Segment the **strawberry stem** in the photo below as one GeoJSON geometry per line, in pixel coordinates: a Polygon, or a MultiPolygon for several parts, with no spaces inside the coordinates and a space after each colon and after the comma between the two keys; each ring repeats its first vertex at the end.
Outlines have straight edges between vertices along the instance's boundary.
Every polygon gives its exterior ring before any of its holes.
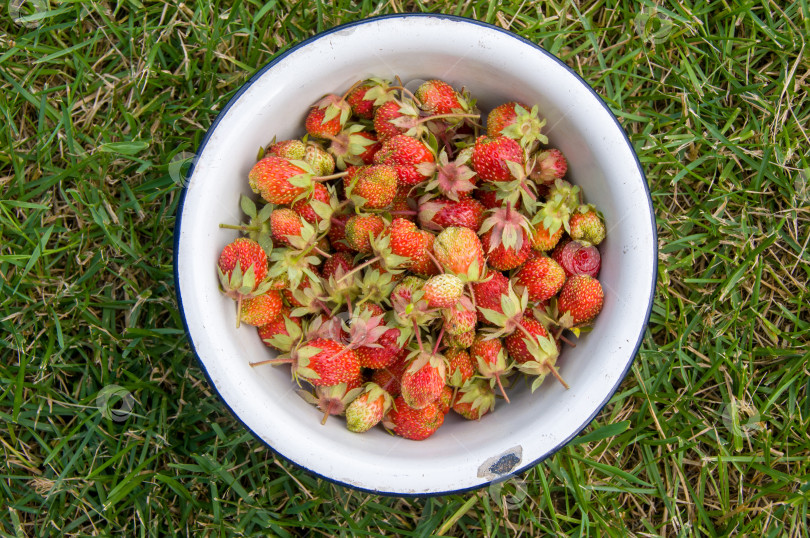
{"type": "Polygon", "coordinates": [[[341,97],[341,100],[344,101],[347,99],[348,95],[363,83],[363,80],[359,80],[353,84],[341,97]]]}
{"type": "Polygon", "coordinates": [[[442,266],[439,261],[435,258],[435,256],[428,251],[426,251],[426,253],[436,266],[439,270],[441,274],[445,272],[442,266]]]}
{"type": "Polygon", "coordinates": [[[442,118],[478,118],[481,116],[477,114],[441,114],[430,116],[417,120],[415,123],[416,125],[429,121],[442,118]]]}
{"type": "Polygon", "coordinates": [[[286,358],[284,359],[269,359],[256,362],[251,362],[249,363],[251,367],[254,367],[266,364],[270,364],[274,365],[281,364],[292,364],[292,358],[286,358]]]}
{"type": "Polygon", "coordinates": [[[572,347],[576,347],[576,344],[561,334],[558,337],[559,339],[567,344],[572,347]]]}
{"type": "Polygon", "coordinates": [[[354,268],[342,276],[337,282],[338,284],[344,280],[351,275],[363,269],[369,265],[377,261],[382,258],[380,256],[376,256],[354,268]]]}
{"type": "Polygon", "coordinates": [[[496,374],[495,376],[496,382],[504,398],[507,403],[511,403],[505,391],[500,378],[500,374],[496,374]]]}
{"type": "Polygon", "coordinates": [[[236,329],[240,328],[241,322],[241,311],[243,296],[240,294],[237,300],[236,325],[236,329]]]}
{"type": "Polygon", "coordinates": [[[325,406],[324,414],[323,418],[321,422],[321,425],[325,425],[328,418],[331,413],[330,412],[331,410],[329,406],[325,406]]]}
{"type": "Polygon", "coordinates": [[[334,179],[340,178],[346,176],[349,172],[346,171],[337,173],[331,175],[323,176],[312,177],[312,181],[316,181],[319,182],[334,179]]]}
{"type": "Polygon", "coordinates": [[[313,249],[314,250],[319,254],[327,258],[331,258],[331,254],[328,253],[316,246],[314,246],[313,249]]]}
{"type": "MultiPolygon", "coordinates": [[[[542,363],[547,367],[548,367],[554,377],[563,385],[566,390],[570,389],[570,387],[564,380],[554,366],[547,357],[542,363]]],[[[539,345],[539,340],[531,333],[520,323],[515,325],[523,331],[527,336],[535,341],[539,345]]]]}
{"type": "Polygon", "coordinates": [[[473,307],[473,311],[477,313],[477,306],[475,296],[474,289],[471,282],[467,282],[467,288],[468,288],[473,307]]]}
{"type": "Polygon", "coordinates": [[[229,229],[238,230],[243,232],[255,230],[256,228],[250,226],[240,225],[235,225],[219,223],[219,227],[223,229],[229,229]]]}
{"type": "Polygon", "coordinates": [[[420,352],[424,353],[424,350],[422,342],[421,335],[418,325],[415,319],[414,318],[413,323],[414,329],[416,336],[420,352]]]}
{"type": "Polygon", "coordinates": [[[394,90],[399,90],[403,93],[405,93],[418,103],[419,103],[419,101],[413,93],[402,85],[398,85],[400,86],[392,86],[387,89],[386,92],[394,90]]]}
{"type": "Polygon", "coordinates": [[[438,351],[439,346],[443,337],[445,330],[444,324],[443,323],[439,334],[433,349],[433,355],[436,355],[438,351]]]}

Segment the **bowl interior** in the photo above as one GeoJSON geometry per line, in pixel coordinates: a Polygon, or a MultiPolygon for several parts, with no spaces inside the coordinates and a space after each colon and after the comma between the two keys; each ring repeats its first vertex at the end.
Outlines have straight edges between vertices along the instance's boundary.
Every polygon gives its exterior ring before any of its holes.
{"type": "Polygon", "coordinates": [[[257,74],[228,105],[209,132],[198,155],[180,213],[176,258],[179,290],[185,319],[194,348],[209,376],[229,407],[255,434],[286,458],[324,477],[362,489],[401,494],[435,494],[479,486],[504,473],[517,471],[554,451],[584,428],[614,391],[630,365],[648,317],[655,276],[655,233],[648,190],[631,146],[609,110],[581,80],[549,54],[506,32],[470,21],[438,17],[412,16],[376,19],[326,33],[293,50],[257,74]],[[603,212],[609,232],[601,248],[605,305],[593,332],[577,341],[577,347],[564,349],[559,370],[572,388],[566,391],[550,377],[533,395],[522,380],[510,392],[511,404],[498,401],[495,412],[474,423],[449,414],[445,424],[432,438],[418,443],[391,436],[379,428],[362,435],[349,433],[340,417],[320,426],[320,412],[297,396],[287,367],[251,368],[247,362],[267,358],[270,353],[250,326],[235,330],[235,305],[219,293],[215,265],[221,248],[236,237],[233,231],[219,229],[217,224],[240,222],[239,195],[250,194],[246,179],[258,149],[276,136],[279,140],[303,135],[303,119],[309,106],[327,92],[342,92],[363,77],[397,75],[404,80],[438,78],[470,90],[484,112],[510,99],[538,105],[547,122],[550,145],[561,149],[569,160],[569,178],[584,189],[586,199],[603,212]]]}

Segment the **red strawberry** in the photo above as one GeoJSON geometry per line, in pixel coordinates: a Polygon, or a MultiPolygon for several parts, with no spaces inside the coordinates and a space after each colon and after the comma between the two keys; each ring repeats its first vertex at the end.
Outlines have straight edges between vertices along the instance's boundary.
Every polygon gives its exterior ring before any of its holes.
{"type": "MultiPolygon", "coordinates": [[[[483,308],[494,310],[502,314],[501,297],[508,293],[509,285],[509,279],[501,273],[497,271],[488,271],[488,280],[473,283],[473,289],[476,305],[479,309],[483,308]]],[[[479,322],[486,322],[486,319],[479,310],[478,315],[479,322]]]]}
{"type": "MultiPolygon", "coordinates": [[[[506,200],[500,199],[497,198],[498,191],[493,189],[480,188],[475,190],[474,197],[481,202],[482,205],[487,209],[491,209],[504,207],[506,203],[506,200]]],[[[511,204],[514,209],[519,210],[521,206],[520,199],[511,204]]]]}
{"type": "Polygon", "coordinates": [[[466,197],[458,201],[453,201],[446,198],[438,198],[421,203],[419,209],[419,223],[424,228],[439,231],[448,227],[466,227],[478,232],[484,219],[485,208],[480,202],[472,198],[466,197]]]}
{"type": "Polygon", "coordinates": [[[514,178],[506,162],[512,162],[523,165],[523,151],[520,146],[515,140],[505,137],[490,138],[482,136],[476,140],[472,155],[472,164],[479,177],[484,181],[510,181],[514,178]]]}
{"type": "Polygon", "coordinates": [[[585,275],[574,275],[567,280],[561,290],[557,306],[561,316],[561,324],[566,327],[581,326],[591,323],[601,310],[603,304],[604,294],[601,284],[595,278],[585,275]],[[567,315],[571,319],[565,319],[567,315]]]}
{"type": "Polygon", "coordinates": [[[428,302],[428,306],[432,308],[448,308],[454,305],[461,299],[464,289],[464,284],[457,276],[450,274],[442,274],[431,277],[424,285],[423,290],[425,294],[424,299],[428,302]]]}
{"type": "Polygon", "coordinates": [[[416,134],[420,124],[418,111],[412,103],[400,101],[394,99],[382,104],[374,113],[374,117],[373,124],[379,140],[384,141],[389,138],[401,135],[414,129],[412,134],[416,134]]]}
{"type": "Polygon", "coordinates": [[[429,175],[420,172],[418,165],[422,163],[432,163],[436,160],[428,147],[419,140],[403,135],[396,135],[385,140],[380,149],[374,156],[374,163],[379,164],[387,164],[396,167],[399,185],[415,185],[428,179],[429,175]]]}
{"type": "Polygon", "coordinates": [[[251,325],[259,327],[266,325],[272,322],[281,315],[283,304],[281,293],[276,290],[270,290],[261,295],[243,300],[240,314],[242,322],[251,325]]]}
{"type": "Polygon", "coordinates": [[[376,370],[372,373],[371,380],[385,390],[394,397],[399,396],[401,392],[401,386],[400,382],[402,375],[407,367],[406,357],[410,353],[406,350],[402,350],[397,356],[394,362],[384,368],[376,370]]]}
{"type": "Polygon", "coordinates": [[[432,276],[440,273],[440,270],[436,266],[431,256],[433,256],[436,236],[425,230],[419,230],[420,239],[418,243],[418,252],[413,258],[413,262],[410,267],[411,272],[421,276],[432,276]]]}
{"type": "Polygon", "coordinates": [[[442,392],[436,402],[441,412],[445,415],[450,411],[453,399],[454,393],[454,389],[446,384],[442,390],[442,392]]]}
{"type": "Polygon", "coordinates": [[[397,192],[397,170],[391,165],[369,165],[368,166],[350,167],[350,173],[344,179],[347,198],[354,196],[364,198],[365,202],[360,203],[355,207],[369,209],[384,209],[390,206],[397,192]]]}
{"type": "Polygon", "coordinates": [[[445,384],[446,367],[443,355],[422,352],[417,355],[408,365],[401,379],[401,393],[407,404],[416,409],[421,409],[433,402],[438,398],[445,384]]]}
{"type": "Polygon", "coordinates": [[[255,283],[254,288],[266,278],[268,266],[267,254],[257,242],[247,238],[238,238],[223,249],[218,262],[218,268],[222,274],[229,279],[233,276],[233,272],[238,266],[244,276],[252,267],[253,279],[255,283]]]}
{"type": "Polygon", "coordinates": [[[400,335],[400,329],[392,328],[385,332],[376,343],[383,347],[360,346],[356,350],[361,366],[365,368],[376,369],[386,368],[393,364],[397,359],[398,354],[401,350],[397,345],[397,341],[400,335]]]}
{"type": "Polygon", "coordinates": [[[258,328],[258,333],[263,342],[269,347],[273,348],[285,353],[290,351],[292,342],[292,338],[287,326],[289,324],[295,324],[300,330],[301,324],[300,318],[291,316],[289,307],[282,307],[280,315],[269,323],[258,328]],[[276,342],[275,337],[287,337],[287,345],[275,345],[276,342]]]}
{"type": "Polygon", "coordinates": [[[468,380],[472,378],[476,371],[476,368],[468,352],[462,349],[448,349],[445,353],[448,362],[447,369],[447,384],[453,387],[462,387],[468,380]]]}
{"type": "Polygon", "coordinates": [[[397,193],[390,207],[389,211],[392,216],[397,217],[414,222],[416,220],[415,213],[416,213],[411,207],[409,203],[410,197],[411,186],[398,186],[397,193]]]}
{"type": "Polygon", "coordinates": [[[321,271],[321,275],[324,280],[327,280],[334,275],[337,280],[352,270],[355,266],[353,256],[347,252],[334,252],[324,263],[321,271]]]}
{"type": "Polygon", "coordinates": [[[579,210],[574,212],[570,217],[569,221],[570,233],[571,238],[578,241],[590,243],[592,245],[597,245],[604,240],[606,233],[605,225],[599,216],[593,208],[586,206],[581,206],[579,210]]]}
{"type": "Polygon", "coordinates": [[[249,184],[254,193],[260,194],[265,201],[274,204],[291,204],[295,198],[305,192],[305,188],[293,185],[289,180],[296,176],[303,176],[308,174],[305,170],[291,163],[286,159],[273,156],[266,156],[255,164],[248,175],[249,184]]]}
{"type": "Polygon", "coordinates": [[[346,241],[345,227],[348,221],[353,215],[349,214],[344,215],[333,215],[331,219],[331,224],[328,235],[332,249],[336,251],[341,251],[352,252],[353,250],[346,241]]]}
{"type": "Polygon", "coordinates": [[[349,246],[354,250],[363,253],[371,253],[371,248],[370,237],[376,237],[385,229],[385,222],[379,215],[355,215],[348,220],[345,228],[346,240],[349,246]]]}
{"type": "Polygon", "coordinates": [[[363,392],[352,402],[351,402],[346,410],[347,427],[350,431],[360,433],[367,431],[380,422],[386,413],[390,410],[393,405],[393,399],[390,394],[374,383],[368,383],[365,387],[363,392]]]}
{"type": "Polygon", "coordinates": [[[529,176],[539,183],[552,183],[556,179],[562,179],[566,174],[568,167],[567,161],[562,153],[557,149],[549,149],[538,154],[535,159],[535,164],[529,176]]]}
{"type": "Polygon", "coordinates": [[[364,146],[366,150],[361,153],[358,156],[364,164],[372,164],[374,161],[374,157],[382,146],[382,143],[378,141],[377,137],[369,132],[361,131],[355,134],[371,141],[372,143],[364,146]]]}
{"type": "Polygon", "coordinates": [[[374,104],[374,99],[366,99],[365,96],[367,91],[374,87],[373,83],[367,82],[355,87],[348,95],[346,99],[355,115],[363,119],[372,119],[374,114],[373,106],[374,104]]]}
{"type": "Polygon", "coordinates": [[[531,108],[522,103],[514,102],[509,102],[498,106],[491,111],[488,116],[486,125],[487,129],[487,136],[494,138],[503,135],[503,130],[509,126],[514,124],[518,115],[515,110],[515,106],[519,106],[526,110],[531,108]]]}
{"type": "Polygon", "coordinates": [[[470,349],[470,355],[472,360],[476,362],[479,373],[485,378],[495,380],[507,402],[509,402],[501,381],[501,376],[507,375],[512,367],[506,363],[506,354],[501,340],[497,338],[489,339],[484,339],[481,335],[477,335],[470,349]]]}
{"type": "MultiPolygon", "coordinates": [[[[504,343],[510,358],[521,364],[527,362],[536,360],[534,356],[528,350],[524,340],[529,336],[522,330],[517,330],[504,338],[504,343]]],[[[545,328],[541,323],[530,317],[524,316],[521,322],[521,326],[535,338],[547,338],[548,334],[545,328]]]]}
{"type": "Polygon", "coordinates": [[[560,290],[566,278],[565,271],[558,263],[548,256],[543,255],[534,257],[526,261],[515,275],[516,282],[527,290],[529,301],[536,303],[547,301],[560,290]]]}
{"type": "Polygon", "coordinates": [[[567,276],[576,275],[587,275],[593,277],[598,275],[601,265],[601,257],[597,247],[590,246],[568,239],[560,241],[552,253],[552,258],[562,266],[567,276]]]}
{"type": "Polygon", "coordinates": [[[533,248],[534,250],[544,252],[551,250],[558,244],[563,234],[563,228],[559,227],[552,235],[547,227],[541,222],[534,226],[534,232],[531,239],[533,248]]]}
{"type": "Polygon", "coordinates": [[[420,231],[413,222],[400,218],[394,218],[388,228],[387,232],[390,238],[390,247],[393,253],[399,256],[416,259],[423,250],[425,241],[422,237],[420,231]]]}
{"type": "Polygon", "coordinates": [[[437,190],[450,200],[457,201],[473,192],[478,181],[477,175],[468,165],[472,152],[472,148],[467,148],[459,153],[454,161],[450,161],[446,151],[442,150],[439,154],[438,160],[434,166],[423,165],[424,171],[434,168],[435,178],[424,187],[427,192],[437,190]]]}
{"type": "Polygon", "coordinates": [[[519,248],[509,247],[502,243],[497,246],[493,246],[493,231],[488,231],[481,236],[481,243],[484,250],[487,254],[487,264],[491,267],[499,271],[507,271],[519,267],[528,259],[532,252],[531,243],[523,230],[519,229],[518,234],[520,235],[519,248]]]}
{"type": "Polygon", "coordinates": [[[294,210],[287,208],[276,208],[271,214],[270,218],[271,234],[273,239],[277,244],[282,243],[286,245],[290,245],[290,241],[289,236],[297,237],[301,237],[302,223],[301,218],[294,210]]]}
{"type": "Polygon", "coordinates": [[[360,376],[360,364],[355,352],[337,341],[320,338],[315,338],[291,352],[290,358],[285,362],[292,362],[294,378],[302,378],[316,386],[331,386],[355,381],[360,376]]]}
{"type": "Polygon", "coordinates": [[[400,396],[395,400],[393,409],[387,414],[383,422],[385,426],[401,437],[414,440],[423,440],[434,434],[443,423],[444,415],[437,402],[433,402],[420,409],[415,409],[407,405],[404,397],[400,396]]]}
{"type": "Polygon", "coordinates": [[[314,210],[312,206],[312,201],[315,200],[326,204],[330,204],[330,195],[328,190],[322,183],[314,183],[312,192],[306,197],[296,201],[291,205],[292,210],[299,214],[303,219],[312,224],[317,224],[321,219],[314,210]]]}
{"type": "Polygon", "coordinates": [[[495,395],[489,384],[482,380],[479,380],[461,389],[453,402],[452,410],[468,420],[478,420],[483,416],[494,409],[495,403],[495,395]]]}
{"type": "Polygon", "coordinates": [[[315,174],[320,175],[328,175],[333,173],[335,168],[335,160],[320,146],[316,142],[311,142],[304,143],[302,140],[294,139],[277,142],[268,147],[266,154],[272,156],[281,157],[290,160],[302,160],[311,166],[315,174]]]}
{"type": "Polygon", "coordinates": [[[450,85],[440,80],[430,80],[421,84],[414,94],[419,101],[423,110],[432,114],[450,114],[456,112],[463,112],[467,110],[466,103],[462,103],[460,96],[450,85]]]}
{"type": "Polygon", "coordinates": [[[335,136],[342,130],[350,115],[351,111],[351,107],[342,97],[335,94],[329,94],[319,101],[312,107],[305,120],[305,128],[310,135],[317,137],[326,138],[330,136],[335,136]]]}
{"type": "Polygon", "coordinates": [[[469,228],[459,227],[447,227],[437,237],[433,247],[435,257],[445,270],[467,280],[477,280],[484,274],[485,264],[484,256],[480,240],[474,231],[469,228]]]}

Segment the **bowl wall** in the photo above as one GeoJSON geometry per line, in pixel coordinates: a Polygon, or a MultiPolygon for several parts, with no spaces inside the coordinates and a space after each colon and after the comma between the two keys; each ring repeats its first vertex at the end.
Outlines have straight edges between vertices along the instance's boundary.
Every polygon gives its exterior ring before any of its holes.
{"type": "Polygon", "coordinates": [[[212,126],[198,153],[178,218],[176,262],[178,292],[192,345],[213,384],[236,416],[264,442],[293,462],[331,480],[362,489],[397,494],[435,494],[478,487],[507,473],[518,471],[551,454],[584,428],[612,395],[631,364],[648,319],[656,272],[656,238],[649,192],[635,154],[615,118],[595,93],[555,57],[511,34],[473,21],[437,16],[402,16],[369,20],[322,34],[295,48],[262,70],[234,97],[212,126]],[[342,92],[362,77],[398,75],[404,80],[440,78],[456,86],[466,86],[484,111],[510,99],[538,105],[546,118],[550,145],[561,149],[569,160],[569,178],[584,189],[586,199],[603,212],[609,232],[601,248],[605,305],[592,333],[580,339],[576,348],[566,347],[560,360],[560,372],[572,388],[566,391],[551,378],[532,395],[522,381],[510,391],[511,405],[499,400],[495,412],[473,423],[449,414],[444,426],[430,439],[418,443],[392,436],[378,428],[364,435],[349,433],[340,417],[320,425],[320,412],[297,396],[287,367],[251,368],[247,362],[267,358],[269,352],[250,326],[235,330],[235,305],[219,292],[215,266],[220,250],[236,237],[233,231],[219,229],[217,224],[240,222],[239,195],[250,193],[246,180],[258,149],[276,136],[279,140],[301,136],[306,109],[326,92],[342,92]]]}

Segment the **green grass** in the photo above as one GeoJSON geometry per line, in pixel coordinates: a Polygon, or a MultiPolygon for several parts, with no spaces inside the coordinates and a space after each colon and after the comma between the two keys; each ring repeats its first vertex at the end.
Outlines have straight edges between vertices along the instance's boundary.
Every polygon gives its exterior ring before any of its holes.
{"type": "Polygon", "coordinates": [[[810,195],[809,4],[756,1],[668,3],[659,11],[676,23],[657,32],[657,44],[641,38],[634,23],[640,10],[633,2],[562,3],[432,2],[248,2],[225,4],[125,1],[104,3],[55,0],[27,26],[0,12],[0,157],[1,385],[0,531],[7,536],[114,534],[213,535],[586,536],[807,536],[810,484],[808,306],[810,195]],[[371,15],[419,10],[459,14],[504,26],[559,55],[604,97],[629,133],[648,176],[659,224],[659,283],[649,329],[631,373],[583,437],[504,487],[429,499],[390,498],[355,492],[317,479],[280,460],[242,428],[221,403],[190,354],[175,301],[172,271],[172,227],[180,190],[167,168],[175,155],[194,151],[216,114],[244,81],[277,53],[320,30],[371,15]],[[99,390],[117,383],[133,395],[133,413],[122,423],[103,416],[96,403],[99,390]]]}

